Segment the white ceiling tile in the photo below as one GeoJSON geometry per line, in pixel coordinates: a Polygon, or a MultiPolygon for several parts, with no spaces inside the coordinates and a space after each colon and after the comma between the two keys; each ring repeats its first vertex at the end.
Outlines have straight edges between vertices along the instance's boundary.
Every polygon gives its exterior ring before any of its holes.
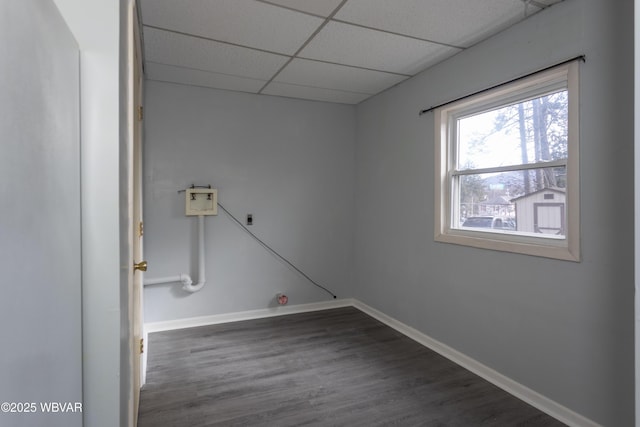
{"type": "Polygon", "coordinates": [[[356,68],[302,59],[294,59],[277,76],[274,81],[305,86],[375,94],[408,78],[400,75],[356,68]]]}
{"type": "Polygon", "coordinates": [[[275,73],[288,59],[287,57],[225,44],[203,39],[145,27],[144,32],[145,60],[164,64],[173,65],[255,79],[269,80],[275,73]]]}
{"type": "Polygon", "coordinates": [[[283,8],[252,0],[143,0],[140,5],[143,24],[214,39],[217,40],[275,52],[289,54],[295,53],[322,23],[323,19],[283,8]]]}
{"type": "Polygon", "coordinates": [[[277,82],[271,82],[263,92],[263,94],[306,99],[328,102],[351,104],[357,104],[372,95],[353,92],[340,91],[328,89],[286,84],[277,82]]]}
{"type": "Polygon", "coordinates": [[[299,56],[305,58],[315,59],[383,71],[412,75],[458,52],[459,49],[447,47],[420,40],[415,39],[336,22],[329,22],[318,34],[302,51],[299,56]]]}
{"type": "MultiPolygon", "coordinates": [[[[462,47],[467,47],[492,35],[525,18],[525,4],[520,0],[358,0],[349,0],[336,15],[336,19],[441,43],[462,47]]],[[[529,15],[540,9],[529,4],[528,9],[529,15]]]]}
{"type": "Polygon", "coordinates": [[[297,10],[325,17],[328,17],[336,8],[340,4],[342,0],[265,0],[269,3],[277,4],[297,10]]]}
{"type": "Polygon", "coordinates": [[[153,80],[178,83],[237,91],[256,93],[263,87],[266,81],[262,80],[251,79],[228,75],[162,64],[155,63],[147,61],[145,69],[145,74],[148,79],[153,80]]]}
{"type": "Polygon", "coordinates": [[[324,101],[355,104],[374,94],[378,93],[484,39],[538,11],[563,0],[531,0],[526,9],[523,0],[346,0],[203,0],[140,0],[144,31],[146,71],[149,79],[256,93],[284,66],[282,70],[263,92],[267,94],[324,101]],[[294,54],[338,7],[342,7],[294,60],[287,64],[290,55],[294,54]]]}

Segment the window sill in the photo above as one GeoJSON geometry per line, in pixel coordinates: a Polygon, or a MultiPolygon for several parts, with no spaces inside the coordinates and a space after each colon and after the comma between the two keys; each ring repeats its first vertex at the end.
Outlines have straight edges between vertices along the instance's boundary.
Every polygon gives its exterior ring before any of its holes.
{"type": "Polygon", "coordinates": [[[478,232],[462,230],[451,230],[447,233],[437,232],[434,237],[437,242],[447,243],[498,251],[515,253],[576,262],[580,262],[580,254],[578,247],[572,247],[571,242],[565,239],[556,239],[530,238],[523,236],[509,234],[497,233],[478,232]]]}

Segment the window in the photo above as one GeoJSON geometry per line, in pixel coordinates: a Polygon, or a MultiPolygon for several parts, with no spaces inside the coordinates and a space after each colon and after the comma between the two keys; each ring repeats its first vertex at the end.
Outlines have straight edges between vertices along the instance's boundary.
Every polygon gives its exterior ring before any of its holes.
{"type": "Polygon", "coordinates": [[[436,145],[435,240],[444,242],[574,261],[580,261],[579,242],[578,62],[574,61],[445,105],[435,110],[436,145]]]}

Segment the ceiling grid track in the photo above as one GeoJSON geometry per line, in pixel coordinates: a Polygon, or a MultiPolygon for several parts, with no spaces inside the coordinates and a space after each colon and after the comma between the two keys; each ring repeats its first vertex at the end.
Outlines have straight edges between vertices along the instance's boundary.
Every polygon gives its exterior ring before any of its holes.
{"type": "Polygon", "coordinates": [[[258,92],[260,95],[270,83],[271,84],[276,77],[283,71],[285,67],[289,65],[300,53],[316,36],[331,20],[347,1],[348,0],[342,0],[341,2],[334,10],[324,21],[298,49],[289,59],[267,82],[258,92]]]}

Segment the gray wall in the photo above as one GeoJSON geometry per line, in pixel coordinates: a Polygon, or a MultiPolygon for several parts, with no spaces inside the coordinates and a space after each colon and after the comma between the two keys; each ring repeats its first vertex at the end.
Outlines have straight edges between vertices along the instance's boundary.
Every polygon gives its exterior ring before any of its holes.
{"type": "Polygon", "coordinates": [[[634,405],[633,264],[633,108],[633,1],[567,0],[357,107],[356,276],[355,297],[569,408],[606,426],[632,426],[634,405]],[[581,168],[582,263],[573,263],[438,243],[433,240],[434,198],[434,142],[433,114],[418,117],[418,110],[494,85],[580,54],[586,54],[587,62],[581,66],[581,168]]]}
{"type": "MultiPolygon", "coordinates": [[[[635,213],[640,213],[640,125],[640,82],[640,44],[640,27],[637,23],[640,22],[640,0],[634,0],[634,20],[635,24],[634,29],[634,68],[635,72],[634,85],[634,196],[635,201],[634,208],[635,213]]],[[[635,272],[635,379],[635,408],[636,426],[640,426],[640,215],[636,214],[634,219],[635,233],[635,256],[634,260],[635,272]]]]}
{"type": "MultiPolygon", "coordinates": [[[[634,68],[635,72],[634,89],[634,171],[635,175],[634,182],[634,197],[635,201],[634,212],[640,212],[640,125],[640,84],[640,65],[640,27],[636,24],[634,30],[634,68]]],[[[635,229],[635,259],[634,263],[635,267],[635,373],[635,408],[636,426],[640,425],[640,215],[636,214],[634,223],[635,229]]],[[[640,22],[640,0],[634,0],[634,22],[640,22]]]]}
{"type": "MultiPolygon", "coordinates": [[[[165,277],[187,272],[197,281],[197,219],[184,216],[184,194],[176,191],[192,184],[210,184],[218,189],[219,202],[243,222],[249,212],[254,215],[253,232],[314,279],[341,297],[350,296],[353,279],[353,247],[355,107],[239,93],[147,81],[145,107],[144,186],[145,256],[150,265],[145,278],[165,277]]],[[[145,289],[145,321],[157,321],[260,309],[273,306],[276,293],[283,292],[289,295],[289,305],[331,300],[331,296],[310,284],[298,274],[266,251],[220,210],[217,217],[205,217],[206,267],[207,285],[198,293],[188,294],[177,284],[152,286],[145,289]]]]}
{"type": "Polygon", "coordinates": [[[0,270],[2,274],[2,295],[0,302],[0,402],[35,402],[37,414],[0,414],[0,425],[23,426],[82,426],[82,414],[46,414],[40,411],[39,402],[82,402],[81,329],[79,88],[79,48],[52,1],[25,0],[17,2],[0,2],[0,64],[0,218],[0,270]]]}

